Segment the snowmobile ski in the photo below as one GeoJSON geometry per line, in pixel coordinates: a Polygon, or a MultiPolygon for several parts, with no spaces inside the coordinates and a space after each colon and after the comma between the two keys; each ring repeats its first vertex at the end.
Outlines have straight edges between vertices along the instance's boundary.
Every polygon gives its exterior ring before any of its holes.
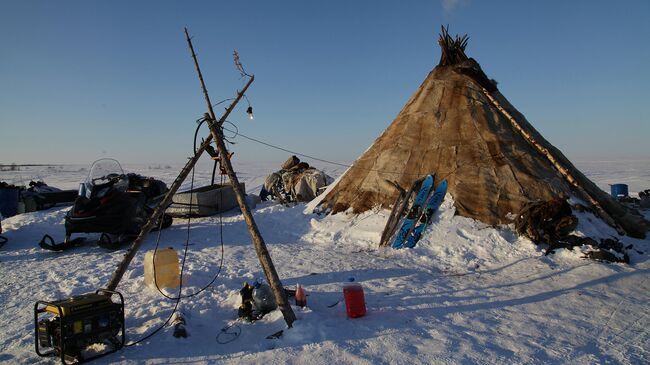
{"type": "Polygon", "coordinates": [[[422,207],[426,202],[432,187],[434,178],[432,175],[427,175],[424,180],[411,208],[408,213],[391,246],[396,249],[402,248],[403,244],[422,213],[422,207]]]}
{"type": "Polygon", "coordinates": [[[86,238],[82,237],[78,237],[72,240],[68,239],[60,243],[56,243],[53,238],[49,234],[45,234],[39,243],[38,243],[41,248],[52,251],[61,251],[80,246],[87,242],[86,238]]]}
{"type": "Polygon", "coordinates": [[[125,234],[114,236],[116,235],[111,235],[104,233],[102,233],[99,240],[96,242],[98,246],[106,249],[113,250],[117,250],[127,245],[130,245],[135,239],[138,235],[129,235],[125,234]]]}
{"type": "Polygon", "coordinates": [[[135,239],[136,235],[111,235],[104,233],[102,233],[99,239],[89,239],[86,237],[77,237],[73,239],[68,238],[62,242],[56,243],[50,235],[45,234],[38,244],[41,248],[52,251],[58,252],[67,250],[76,247],[95,244],[100,247],[111,250],[116,250],[121,248],[130,243],[135,239]]]}
{"type": "Polygon", "coordinates": [[[419,223],[408,237],[407,242],[403,245],[409,248],[413,248],[419,240],[426,229],[430,224],[434,213],[440,206],[443,200],[447,190],[448,184],[446,179],[443,179],[438,185],[431,197],[430,197],[425,209],[419,221],[419,223]]]}

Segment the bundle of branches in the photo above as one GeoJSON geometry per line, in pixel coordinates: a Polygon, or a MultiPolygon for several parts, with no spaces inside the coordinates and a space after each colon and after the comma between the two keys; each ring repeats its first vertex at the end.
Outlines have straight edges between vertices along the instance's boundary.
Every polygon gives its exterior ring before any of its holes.
{"type": "Polygon", "coordinates": [[[520,212],[515,220],[515,227],[518,233],[529,238],[537,244],[548,244],[546,255],[554,253],[556,249],[565,248],[572,250],[573,247],[590,246],[584,257],[594,260],[629,263],[629,257],[625,251],[632,248],[632,244],[626,247],[616,239],[601,239],[600,243],[590,237],[581,237],[570,234],[577,227],[578,219],[572,214],[572,210],[565,198],[556,198],[549,201],[535,202],[527,204],[520,212]]]}
{"type": "Polygon", "coordinates": [[[469,38],[466,34],[462,36],[458,35],[454,37],[450,36],[448,32],[448,27],[441,26],[442,30],[438,42],[441,48],[441,58],[438,66],[450,66],[454,68],[454,71],[466,75],[470,77],[490,92],[497,91],[496,81],[488,78],[474,58],[469,58],[465,53],[465,51],[469,38]]]}
{"type": "Polygon", "coordinates": [[[468,60],[465,50],[469,38],[467,34],[463,35],[462,37],[458,35],[455,37],[450,36],[448,32],[448,27],[446,29],[443,25],[438,42],[441,48],[441,58],[438,66],[446,66],[455,65],[467,60],[468,60]]]}

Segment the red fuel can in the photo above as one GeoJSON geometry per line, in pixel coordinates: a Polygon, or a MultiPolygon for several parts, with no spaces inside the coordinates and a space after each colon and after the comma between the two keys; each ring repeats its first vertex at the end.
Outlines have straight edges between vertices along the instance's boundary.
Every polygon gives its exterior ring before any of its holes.
{"type": "Polygon", "coordinates": [[[343,291],[345,300],[347,316],[351,318],[363,317],[366,313],[365,298],[363,289],[361,285],[357,283],[351,283],[345,285],[343,291]]]}

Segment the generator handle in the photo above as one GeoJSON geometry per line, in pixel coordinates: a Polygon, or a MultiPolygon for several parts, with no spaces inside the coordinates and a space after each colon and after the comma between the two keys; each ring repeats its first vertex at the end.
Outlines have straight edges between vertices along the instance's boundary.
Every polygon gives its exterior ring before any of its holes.
{"type": "Polygon", "coordinates": [[[116,294],[119,296],[122,307],[124,304],[124,299],[123,295],[119,292],[111,290],[105,289],[99,289],[95,291],[95,294],[103,294],[101,295],[109,294],[109,298],[110,296],[111,298],[116,294]]]}
{"type": "Polygon", "coordinates": [[[42,300],[38,300],[35,304],[35,309],[37,309],[41,312],[45,311],[43,310],[45,309],[38,309],[38,305],[40,304],[41,305],[53,306],[57,307],[57,309],[61,310],[62,308],[57,304],[56,303],[42,300]]]}
{"type": "MultiPolygon", "coordinates": [[[[55,354],[55,350],[52,350],[45,353],[41,353],[39,349],[39,345],[40,343],[39,339],[38,326],[38,314],[46,312],[46,308],[39,308],[39,305],[50,306],[55,306],[60,316],[63,312],[63,308],[59,305],[55,303],[41,300],[37,300],[34,306],[35,343],[35,350],[37,354],[41,357],[46,357],[55,354]]],[[[59,335],[59,344],[62,340],[62,332],[59,335]]],[[[62,360],[65,365],[65,361],[62,356],[62,360]]]]}

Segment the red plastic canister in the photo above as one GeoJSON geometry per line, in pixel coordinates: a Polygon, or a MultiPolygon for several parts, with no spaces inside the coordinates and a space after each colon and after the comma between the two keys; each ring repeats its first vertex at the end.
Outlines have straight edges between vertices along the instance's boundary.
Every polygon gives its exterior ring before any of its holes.
{"type": "Polygon", "coordinates": [[[363,289],[361,285],[357,283],[351,283],[345,285],[343,290],[346,307],[347,316],[351,318],[355,318],[364,316],[366,314],[366,310],[364,293],[363,289]]]}

